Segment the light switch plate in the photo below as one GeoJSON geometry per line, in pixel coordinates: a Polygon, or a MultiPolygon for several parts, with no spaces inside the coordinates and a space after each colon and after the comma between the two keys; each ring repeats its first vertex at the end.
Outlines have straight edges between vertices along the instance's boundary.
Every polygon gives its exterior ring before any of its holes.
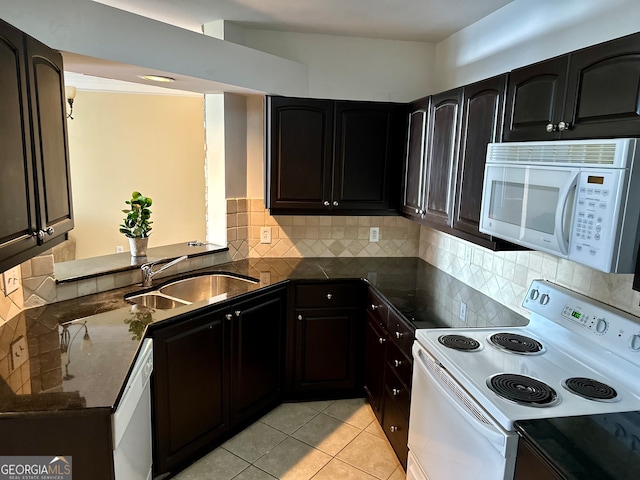
{"type": "Polygon", "coordinates": [[[18,290],[20,284],[19,281],[20,277],[19,272],[19,267],[17,266],[10,269],[3,273],[3,284],[5,295],[7,296],[17,290],[18,290]]]}

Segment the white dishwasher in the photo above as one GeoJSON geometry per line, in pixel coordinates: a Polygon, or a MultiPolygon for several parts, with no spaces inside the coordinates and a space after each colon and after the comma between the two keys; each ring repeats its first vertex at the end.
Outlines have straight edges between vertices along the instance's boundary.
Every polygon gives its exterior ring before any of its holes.
{"type": "Polygon", "coordinates": [[[150,480],[152,476],[152,449],[151,404],[150,378],[153,370],[153,348],[151,339],[144,339],[120,402],[112,417],[114,443],[114,464],[116,480],[150,480]]]}

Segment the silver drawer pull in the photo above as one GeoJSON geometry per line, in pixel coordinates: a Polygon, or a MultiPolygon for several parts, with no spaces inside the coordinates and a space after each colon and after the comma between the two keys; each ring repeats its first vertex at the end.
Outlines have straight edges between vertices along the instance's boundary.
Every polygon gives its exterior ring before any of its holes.
{"type": "Polygon", "coordinates": [[[397,339],[402,339],[404,337],[404,333],[403,332],[399,332],[397,331],[396,330],[395,335],[397,339]]]}
{"type": "Polygon", "coordinates": [[[300,313],[300,315],[298,315],[297,319],[301,321],[302,319],[303,321],[303,317],[300,313]]]}
{"type": "Polygon", "coordinates": [[[398,431],[399,429],[399,427],[393,425],[389,427],[390,431],[390,432],[394,433],[398,431]]]}
{"type": "Polygon", "coordinates": [[[377,305],[373,304],[371,304],[371,309],[374,311],[378,309],[379,307],[377,305]]]}
{"type": "Polygon", "coordinates": [[[394,365],[395,367],[399,367],[404,363],[400,360],[394,359],[394,365]]]}
{"type": "Polygon", "coordinates": [[[233,315],[229,313],[225,315],[225,318],[228,320],[232,320],[233,316],[233,315]]]}
{"type": "Polygon", "coordinates": [[[402,389],[398,389],[394,388],[392,390],[392,395],[394,396],[398,396],[400,394],[401,390],[402,389]]]}
{"type": "Polygon", "coordinates": [[[329,301],[330,300],[333,298],[333,295],[330,293],[328,293],[326,297],[329,301]]]}
{"type": "Polygon", "coordinates": [[[379,343],[381,344],[385,344],[383,343],[387,340],[385,338],[381,337],[379,339],[379,343]]]}

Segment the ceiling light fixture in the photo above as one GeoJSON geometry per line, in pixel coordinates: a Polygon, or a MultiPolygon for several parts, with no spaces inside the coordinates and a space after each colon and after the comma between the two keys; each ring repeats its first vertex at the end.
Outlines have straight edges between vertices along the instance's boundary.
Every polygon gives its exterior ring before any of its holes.
{"type": "Polygon", "coordinates": [[[69,105],[70,109],[68,113],[66,113],[66,117],[72,120],[73,120],[73,115],[72,117],[74,100],[76,95],[76,87],[74,86],[66,86],[65,89],[65,94],[67,102],[69,105]]]}
{"type": "Polygon", "coordinates": [[[164,83],[168,83],[175,82],[175,79],[167,76],[155,75],[140,75],[139,78],[140,78],[151,81],[164,83]]]}

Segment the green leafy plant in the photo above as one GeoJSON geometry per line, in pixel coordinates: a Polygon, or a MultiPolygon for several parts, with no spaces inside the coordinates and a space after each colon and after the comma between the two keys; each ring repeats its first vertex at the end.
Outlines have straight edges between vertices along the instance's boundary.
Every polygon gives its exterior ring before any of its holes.
{"type": "Polygon", "coordinates": [[[126,216],[120,226],[119,231],[129,238],[144,238],[149,236],[152,229],[150,220],[151,212],[149,208],[152,204],[152,198],[143,196],[140,192],[133,191],[131,200],[124,201],[128,205],[130,205],[130,209],[121,210],[126,216]]]}

